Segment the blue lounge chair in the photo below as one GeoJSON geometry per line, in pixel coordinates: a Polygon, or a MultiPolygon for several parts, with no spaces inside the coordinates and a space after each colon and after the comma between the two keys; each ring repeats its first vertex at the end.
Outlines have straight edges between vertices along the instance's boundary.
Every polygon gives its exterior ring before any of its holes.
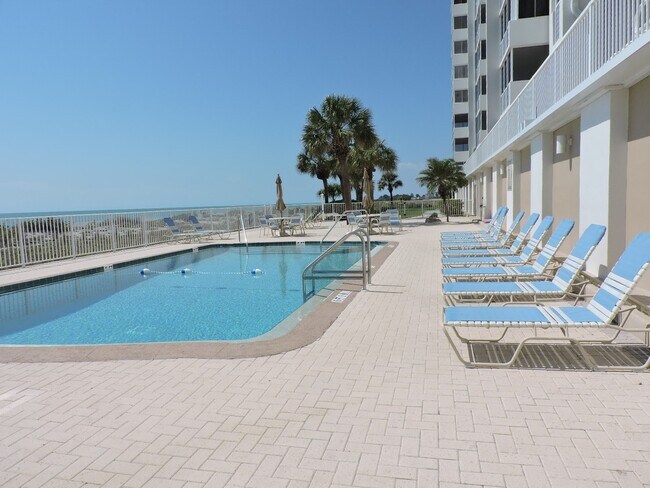
{"type": "Polygon", "coordinates": [[[194,231],[190,232],[184,232],[179,228],[171,217],[167,217],[162,219],[166,225],[171,234],[172,240],[171,242],[188,242],[197,241],[206,238],[206,233],[194,231]]]}
{"type": "Polygon", "coordinates": [[[503,282],[467,282],[447,283],[443,284],[443,291],[446,301],[461,300],[482,301],[486,300],[490,302],[496,297],[508,297],[512,300],[523,297],[532,297],[534,301],[551,298],[562,299],[570,296],[574,298],[576,304],[579,299],[584,297],[583,293],[588,281],[576,282],[587,261],[605,234],[605,226],[595,226],[594,230],[585,231],[551,281],[503,282]],[[578,293],[572,294],[571,289],[575,286],[582,286],[578,293]]]}
{"type": "Polygon", "coordinates": [[[516,361],[525,344],[533,342],[567,342],[577,347],[585,360],[593,369],[622,370],[637,370],[650,368],[650,356],[642,366],[599,366],[582,346],[586,344],[611,344],[622,331],[646,334],[646,340],[650,334],[648,329],[624,329],[625,324],[635,307],[623,307],[631,291],[650,264],[650,233],[644,233],[637,236],[628,246],[601,285],[598,291],[586,307],[574,306],[526,306],[498,307],[476,306],[448,307],[444,310],[443,327],[452,347],[461,361],[467,366],[480,367],[509,367],[516,361]],[[507,361],[495,363],[464,360],[449,334],[450,329],[464,342],[470,344],[475,342],[458,334],[457,327],[484,328],[496,327],[505,329],[500,338],[481,342],[499,342],[510,328],[528,328],[537,332],[537,328],[550,328],[559,330],[562,335],[550,336],[530,336],[520,341],[511,358],[507,361]],[[572,328],[586,328],[615,331],[614,336],[606,339],[577,339],[569,336],[572,328]]]}
{"type": "Polygon", "coordinates": [[[500,231],[500,229],[508,211],[508,207],[500,207],[495,213],[490,222],[485,230],[463,231],[443,232],[441,235],[441,239],[445,239],[456,240],[468,238],[471,239],[478,237],[493,237],[493,232],[495,232],[497,238],[500,231]]]}
{"type": "Polygon", "coordinates": [[[466,240],[487,239],[495,239],[499,237],[502,232],[501,228],[506,215],[508,211],[508,209],[504,207],[492,220],[485,230],[473,231],[455,232],[445,233],[441,234],[441,242],[451,241],[450,242],[466,240]]]}
{"type": "Polygon", "coordinates": [[[187,220],[193,227],[195,233],[202,233],[205,238],[211,237],[215,235],[222,239],[227,238],[231,232],[227,230],[206,230],[195,215],[190,215],[187,220]]]}
{"type": "Polygon", "coordinates": [[[509,266],[526,264],[537,250],[539,245],[549,230],[554,220],[553,216],[546,216],[538,226],[530,240],[519,255],[513,255],[511,250],[515,245],[518,238],[510,249],[496,249],[469,251],[456,251],[460,253],[465,252],[474,252],[483,254],[472,254],[468,256],[460,257],[443,257],[442,262],[443,266],[448,267],[464,266],[463,267],[482,265],[498,265],[509,266]]]}
{"type": "Polygon", "coordinates": [[[525,215],[523,211],[515,215],[511,224],[507,231],[500,238],[472,239],[466,239],[454,241],[446,240],[441,241],[441,246],[442,250],[457,249],[494,248],[505,247],[508,245],[514,234],[516,228],[525,215]]]}
{"type": "MultiPolygon", "coordinates": [[[[545,276],[553,258],[569,233],[570,233],[574,225],[572,220],[566,219],[561,222],[551,236],[535,260],[531,265],[511,266],[485,266],[466,268],[443,268],[443,279],[447,281],[452,280],[476,280],[495,279],[516,280],[525,279],[529,280],[545,276]]],[[[590,226],[585,232],[589,231],[592,227],[590,226]]]]}
{"type": "Polygon", "coordinates": [[[492,252],[496,255],[518,255],[523,247],[525,242],[533,228],[539,218],[539,214],[533,213],[524,224],[509,248],[484,248],[464,249],[442,250],[443,257],[478,256],[489,256],[493,255],[492,252]]]}

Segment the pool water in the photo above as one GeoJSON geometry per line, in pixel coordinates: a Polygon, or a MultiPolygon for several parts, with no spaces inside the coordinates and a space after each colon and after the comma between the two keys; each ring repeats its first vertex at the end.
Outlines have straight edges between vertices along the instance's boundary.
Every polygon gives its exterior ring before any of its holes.
{"type": "MultiPolygon", "coordinates": [[[[304,268],[320,254],[319,245],[299,245],[252,246],[248,249],[234,246],[214,247],[77,278],[0,295],[0,344],[29,345],[103,344],[187,341],[242,340],[257,337],[271,330],[303,304],[301,275],[304,268]],[[254,269],[263,270],[261,275],[251,274],[254,269]],[[143,276],[140,272],[147,267],[151,272],[143,276]],[[184,267],[192,271],[185,274],[179,273],[184,267]]],[[[347,269],[361,259],[360,245],[341,247],[318,265],[318,269],[347,269]]],[[[317,281],[317,290],[322,289],[329,281],[317,281]]]]}

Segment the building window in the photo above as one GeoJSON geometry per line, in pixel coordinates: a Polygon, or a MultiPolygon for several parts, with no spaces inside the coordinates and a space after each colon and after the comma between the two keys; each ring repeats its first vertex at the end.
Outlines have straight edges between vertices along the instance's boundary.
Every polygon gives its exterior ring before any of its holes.
{"type": "Polygon", "coordinates": [[[482,40],[481,43],[481,49],[480,47],[481,53],[481,59],[486,59],[486,50],[487,52],[486,45],[486,40],[482,40]]]}
{"type": "Polygon", "coordinates": [[[455,103],[460,103],[467,102],[468,100],[468,90],[456,90],[454,93],[454,99],[455,103]]]}
{"type": "Polygon", "coordinates": [[[468,114],[455,114],[454,117],[454,127],[457,128],[461,128],[468,127],[468,114]]]}
{"type": "Polygon", "coordinates": [[[505,59],[503,64],[500,69],[501,85],[501,93],[503,93],[509,84],[511,79],[511,53],[508,53],[505,59]]]}
{"type": "Polygon", "coordinates": [[[549,16],[549,0],[519,0],[519,14],[518,16],[520,19],[527,18],[545,16],[549,16]]]}
{"type": "Polygon", "coordinates": [[[460,41],[454,41],[454,54],[464,54],[468,52],[468,43],[465,39],[460,41]]]}
{"type": "Polygon", "coordinates": [[[467,4],[467,0],[454,0],[454,4],[467,4]]]}
{"type": "Polygon", "coordinates": [[[454,151],[459,152],[468,151],[469,149],[469,143],[468,138],[458,138],[454,140],[454,151]]]}
{"type": "Polygon", "coordinates": [[[487,87],[486,76],[484,75],[482,75],[480,80],[481,86],[481,95],[486,95],[487,93],[487,87]]]}
{"type": "Polygon", "coordinates": [[[454,29],[466,29],[467,27],[467,16],[456,16],[458,17],[454,17],[454,29]]]}
{"type": "Polygon", "coordinates": [[[486,6],[485,4],[481,4],[480,9],[480,19],[481,24],[485,24],[486,22],[486,6]]]}
{"type": "Polygon", "coordinates": [[[455,66],[454,69],[454,78],[457,79],[467,78],[468,76],[468,66],[466,65],[461,65],[459,66],[455,66]]]}
{"type": "Polygon", "coordinates": [[[511,18],[510,7],[510,1],[505,1],[503,9],[500,14],[500,27],[501,39],[503,39],[506,32],[507,32],[509,24],[511,18]]]}
{"type": "Polygon", "coordinates": [[[487,130],[487,113],[484,109],[484,111],[481,111],[481,130],[487,130]]]}

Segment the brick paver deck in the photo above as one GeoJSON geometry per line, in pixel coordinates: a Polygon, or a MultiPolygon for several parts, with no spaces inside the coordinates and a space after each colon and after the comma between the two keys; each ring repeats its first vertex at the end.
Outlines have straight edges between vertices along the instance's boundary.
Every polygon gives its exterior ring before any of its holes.
{"type": "Polygon", "coordinates": [[[314,487],[551,486],[583,487],[650,486],[650,380],[643,374],[518,370],[471,370],[461,367],[440,330],[442,303],[437,243],[440,227],[409,227],[399,238],[400,244],[376,275],[370,290],[357,296],[319,341],[301,349],[271,357],[231,360],[194,359],[37,364],[0,364],[0,486],[62,487],[101,486],[150,487],[314,487]]]}

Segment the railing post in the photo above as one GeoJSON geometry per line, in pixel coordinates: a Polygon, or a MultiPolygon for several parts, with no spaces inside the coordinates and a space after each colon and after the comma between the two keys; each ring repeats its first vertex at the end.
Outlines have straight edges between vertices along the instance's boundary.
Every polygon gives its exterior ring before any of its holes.
{"type": "Polygon", "coordinates": [[[21,219],[18,223],[18,234],[19,242],[20,262],[21,266],[25,267],[26,263],[26,253],[24,237],[23,226],[23,222],[21,219]]]}
{"type": "Polygon", "coordinates": [[[117,240],[115,222],[115,215],[111,215],[110,221],[111,241],[113,251],[117,251],[117,240]]]}
{"type": "Polygon", "coordinates": [[[372,276],[371,255],[371,243],[370,236],[369,232],[366,233],[367,243],[367,255],[368,283],[372,285],[372,276]]]}
{"type": "Polygon", "coordinates": [[[142,242],[144,246],[148,246],[148,234],[146,226],[146,221],[144,216],[142,216],[141,220],[142,238],[142,242]]]}
{"type": "Polygon", "coordinates": [[[368,272],[367,261],[366,249],[365,245],[364,238],[362,238],[361,249],[362,247],[362,282],[363,290],[367,290],[368,277],[366,273],[368,272]]]}
{"type": "Polygon", "coordinates": [[[241,228],[243,225],[243,221],[241,213],[241,208],[240,210],[240,221],[238,224],[238,240],[241,244],[241,228]]]}
{"type": "Polygon", "coordinates": [[[76,229],[75,231],[76,226],[73,225],[74,220],[72,217],[69,221],[68,227],[70,240],[71,244],[71,251],[72,257],[73,259],[77,257],[77,240],[76,229]]]}

